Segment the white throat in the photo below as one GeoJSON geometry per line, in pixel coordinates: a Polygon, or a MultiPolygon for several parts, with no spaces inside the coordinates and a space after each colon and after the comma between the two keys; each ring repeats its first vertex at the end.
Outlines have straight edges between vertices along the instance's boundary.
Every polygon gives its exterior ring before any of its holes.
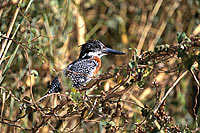
{"type": "Polygon", "coordinates": [[[105,55],[107,54],[100,52],[102,51],[97,51],[95,52],[90,52],[84,55],[83,58],[86,56],[96,57],[94,56],[96,56],[100,58],[105,55]]]}

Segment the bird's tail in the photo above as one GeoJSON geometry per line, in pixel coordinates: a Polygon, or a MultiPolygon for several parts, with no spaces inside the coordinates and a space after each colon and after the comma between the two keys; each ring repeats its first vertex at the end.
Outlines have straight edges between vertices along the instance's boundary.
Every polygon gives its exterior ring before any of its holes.
{"type": "Polygon", "coordinates": [[[46,88],[50,88],[49,89],[45,94],[39,101],[40,102],[46,98],[49,94],[61,92],[62,88],[61,90],[62,86],[61,88],[61,82],[59,80],[58,76],[56,76],[51,83],[51,85],[50,85],[46,88]]]}

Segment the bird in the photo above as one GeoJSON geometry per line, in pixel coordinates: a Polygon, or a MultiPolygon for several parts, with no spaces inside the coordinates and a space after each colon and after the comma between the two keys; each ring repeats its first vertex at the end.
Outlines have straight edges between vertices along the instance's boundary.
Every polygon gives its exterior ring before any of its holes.
{"type": "MultiPolygon", "coordinates": [[[[92,78],[94,76],[97,74],[101,67],[101,57],[105,56],[103,55],[114,54],[126,54],[126,53],[109,48],[104,45],[101,41],[97,40],[90,40],[86,42],[87,43],[81,45],[81,47],[80,54],[78,59],[74,61],[61,71],[65,78],[69,77],[71,79],[72,83],[72,87],[79,89],[87,84],[92,78]]],[[[52,81],[48,88],[50,88],[49,89],[45,95],[47,95],[53,93],[57,93],[61,91],[62,89],[62,83],[60,78],[58,77],[60,76],[56,76],[52,81]]]]}

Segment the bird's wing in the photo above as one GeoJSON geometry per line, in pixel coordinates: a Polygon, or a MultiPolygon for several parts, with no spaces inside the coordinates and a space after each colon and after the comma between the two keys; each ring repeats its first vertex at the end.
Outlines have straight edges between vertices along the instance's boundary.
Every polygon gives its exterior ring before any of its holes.
{"type": "Polygon", "coordinates": [[[68,71],[67,73],[71,79],[73,83],[73,85],[74,87],[78,88],[82,85],[85,84],[91,80],[94,73],[99,65],[97,61],[89,59],[79,59],[79,60],[71,64],[67,67],[68,71]]]}
{"type": "MultiPolygon", "coordinates": [[[[88,82],[92,79],[93,74],[98,66],[99,66],[98,62],[94,61],[96,60],[84,59],[79,59],[68,65],[63,71],[63,72],[65,76],[69,76],[71,79],[74,87],[78,88],[82,85],[87,83],[88,82]]],[[[56,93],[61,91],[62,87],[60,79],[57,75],[52,81],[50,86],[48,87],[49,89],[48,91],[45,95],[53,93],[56,93]]]]}

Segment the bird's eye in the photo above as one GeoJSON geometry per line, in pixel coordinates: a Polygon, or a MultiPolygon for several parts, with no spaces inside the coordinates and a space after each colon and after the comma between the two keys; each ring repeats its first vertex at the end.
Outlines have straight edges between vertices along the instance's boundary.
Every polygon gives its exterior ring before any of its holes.
{"type": "Polygon", "coordinates": [[[101,49],[101,46],[100,45],[96,45],[96,48],[101,49]]]}

